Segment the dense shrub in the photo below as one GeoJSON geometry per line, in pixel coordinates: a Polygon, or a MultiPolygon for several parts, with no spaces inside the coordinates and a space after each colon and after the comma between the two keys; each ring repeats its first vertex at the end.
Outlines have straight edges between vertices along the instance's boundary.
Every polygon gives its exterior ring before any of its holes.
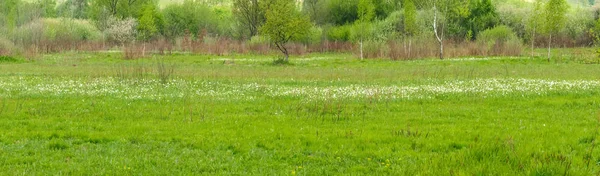
{"type": "Polygon", "coordinates": [[[352,26],[353,25],[345,25],[343,26],[337,26],[329,28],[326,33],[327,39],[331,41],[348,41],[350,38],[350,34],[352,26]]]}
{"type": "Polygon", "coordinates": [[[46,18],[37,20],[22,26],[12,32],[13,39],[16,43],[28,46],[26,45],[36,44],[42,41],[51,42],[66,41],[70,42],[87,41],[97,41],[102,39],[102,33],[86,20],[80,20],[61,18],[46,18]]]}
{"type": "Polygon", "coordinates": [[[303,42],[309,44],[318,44],[322,42],[323,34],[323,29],[319,27],[315,26],[313,26],[310,30],[308,34],[304,40],[303,38],[303,42]]]}
{"type": "Polygon", "coordinates": [[[329,17],[329,22],[336,25],[343,25],[351,23],[357,20],[358,18],[357,5],[359,1],[357,0],[329,0],[328,9],[327,11],[330,12],[326,15],[329,17]]]}
{"type": "Polygon", "coordinates": [[[561,32],[569,38],[573,40],[577,40],[581,37],[587,36],[586,33],[591,28],[594,26],[594,14],[595,12],[589,9],[585,9],[580,7],[575,8],[567,14],[565,28],[561,32]]]}
{"type": "Polygon", "coordinates": [[[501,25],[503,26],[498,26],[494,28],[483,31],[477,35],[477,42],[482,45],[487,45],[488,52],[487,50],[488,55],[516,55],[520,54],[521,50],[522,43],[515,33],[510,27],[501,25]]]}
{"type": "Polygon", "coordinates": [[[18,62],[19,60],[13,57],[9,56],[0,56],[0,63],[7,62],[18,62]]]}
{"type": "Polygon", "coordinates": [[[513,30],[510,27],[502,25],[491,29],[486,30],[480,33],[477,37],[477,41],[481,43],[485,43],[487,44],[499,42],[503,43],[506,42],[515,40],[519,40],[517,36],[513,30]]]}
{"type": "Polygon", "coordinates": [[[166,26],[166,31],[165,35],[168,37],[180,37],[186,35],[186,32],[194,36],[198,36],[204,30],[210,34],[222,36],[231,36],[235,30],[233,24],[235,24],[231,10],[217,7],[211,7],[203,3],[191,1],[186,1],[182,4],[173,4],[168,6],[163,10],[166,26]]]}
{"type": "Polygon", "coordinates": [[[0,39],[0,56],[3,55],[9,55],[13,53],[17,49],[11,41],[7,39],[1,38],[0,39]]]}

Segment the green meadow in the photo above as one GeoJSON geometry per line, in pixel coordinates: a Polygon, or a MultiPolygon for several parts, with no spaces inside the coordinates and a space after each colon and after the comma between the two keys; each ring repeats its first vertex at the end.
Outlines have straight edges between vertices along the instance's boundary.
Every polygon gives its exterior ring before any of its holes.
{"type": "Polygon", "coordinates": [[[375,59],[362,61],[351,55],[339,54],[323,54],[292,57],[290,64],[280,65],[273,64],[273,56],[242,55],[219,56],[178,54],[123,61],[121,53],[67,53],[46,55],[34,60],[6,57],[0,58],[0,175],[352,175],[600,175],[600,148],[598,144],[600,125],[600,65],[590,63],[597,62],[564,55],[549,62],[543,58],[515,57],[461,58],[442,60],[393,61],[375,59]]]}

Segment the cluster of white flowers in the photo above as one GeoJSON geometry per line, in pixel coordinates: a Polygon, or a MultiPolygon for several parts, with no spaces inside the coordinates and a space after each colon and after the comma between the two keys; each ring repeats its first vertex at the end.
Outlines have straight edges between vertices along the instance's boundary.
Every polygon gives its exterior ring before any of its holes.
{"type": "Polygon", "coordinates": [[[17,96],[106,96],[129,99],[154,99],[192,97],[210,97],[216,99],[238,99],[251,100],[257,97],[283,97],[300,98],[308,100],[352,98],[397,99],[419,99],[450,95],[465,95],[487,97],[517,95],[523,96],[530,95],[541,95],[558,92],[574,93],[600,91],[600,81],[572,80],[564,80],[558,81],[534,79],[484,79],[444,81],[436,80],[424,80],[419,83],[408,83],[396,85],[379,85],[357,84],[344,85],[334,84],[326,86],[304,82],[300,82],[296,84],[260,83],[242,83],[175,79],[165,85],[156,79],[141,79],[121,80],[109,77],[84,79],[27,77],[14,76],[0,78],[0,97],[17,96]]]}
{"type": "MultiPolygon", "coordinates": [[[[212,61],[231,61],[250,62],[266,62],[271,61],[274,59],[272,58],[213,58],[212,61]]],[[[308,57],[304,58],[294,58],[293,61],[296,62],[310,61],[323,60],[332,60],[337,59],[339,58],[329,57],[308,57]]]]}
{"type": "Polygon", "coordinates": [[[480,58],[472,57],[470,58],[453,58],[441,60],[437,59],[434,60],[437,61],[479,61],[496,60],[512,60],[521,59],[525,60],[526,59],[531,59],[527,57],[484,57],[480,58]]]}

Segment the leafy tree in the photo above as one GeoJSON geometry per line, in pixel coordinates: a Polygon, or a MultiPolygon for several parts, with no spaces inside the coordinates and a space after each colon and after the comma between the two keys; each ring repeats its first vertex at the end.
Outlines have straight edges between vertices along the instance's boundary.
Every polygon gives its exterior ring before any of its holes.
{"type": "Polygon", "coordinates": [[[546,3],[545,10],[545,18],[546,16],[545,25],[545,32],[549,35],[548,44],[548,61],[550,61],[551,56],[551,52],[552,36],[557,34],[564,27],[566,20],[565,16],[569,6],[565,0],[550,0],[546,3]]]}
{"type": "Polygon", "coordinates": [[[68,0],[60,4],[57,8],[57,15],[60,16],[64,17],[80,19],[84,19],[88,18],[89,2],[89,0],[68,0]]]}
{"type": "Polygon", "coordinates": [[[134,18],[127,18],[122,20],[115,17],[108,16],[107,19],[106,26],[107,26],[104,32],[105,35],[109,41],[115,42],[119,44],[126,45],[124,44],[129,43],[135,40],[135,37],[137,22],[134,18]]]}
{"type": "MultiPolygon", "coordinates": [[[[154,6],[152,5],[146,5],[146,6],[143,11],[138,23],[137,28],[138,34],[137,32],[138,38],[139,38],[143,41],[148,41],[149,40],[155,37],[158,32],[158,28],[156,22],[156,10],[154,6]]],[[[146,44],[145,42],[143,44],[143,48],[142,55],[144,58],[146,49],[146,44]]]]}
{"type": "Polygon", "coordinates": [[[55,17],[57,16],[56,7],[56,0],[38,0],[37,3],[38,7],[41,11],[41,16],[46,17],[55,17]]]}
{"type": "Polygon", "coordinates": [[[122,0],[93,0],[92,5],[95,8],[96,12],[102,11],[105,10],[109,12],[111,16],[117,16],[119,11],[118,12],[119,2],[124,1],[122,0]]]}
{"type": "Polygon", "coordinates": [[[471,36],[467,36],[467,38],[471,39],[475,36],[481,31],[491,28],[495,26],[499,23],[499,19],[494,6],[491,2],[491,0],[479,0],[474,3],[472,3],[469,16],[465,27],[468,29],[467,33],[471,32],[471,36]]]}
{"type": "Polygon", "coordinates": [[[456,24],[456,21],[452,21],[458,16],[464,16],[466,11],[468,14],[468,9],[462,8],[460,0],[426,0],[427,3],[422,4],[428,7],[432,7],[433,13],[433,18],[432,25],[435,38],[438,42],[439,46],[439,58],[442,59],[444,58],[444,45],[443,45],[445,38],[445,34],[448,29],[447,28],[448,24],[456,24]]]}
{"type": "MultiPolygon", "coordinates": [[[[196,1],[185,1],[181,4],[173,4],[169,5],[163,9],[163,13],[165,21],[165,36],[172,39],[182,36],[187,32],[193,36],[197,36],[206,32],[206,34],[229,35],[233,35],[233,31],[237,26],[236,20],[230,8],[211,7],[205,3],[203,3],[196,1]]],[[[238,37],[243,37],[243,35],[247,35],[247,28],[242,27],[244,31],[237,31],[241,32],[238,37]]]]}
{"type": "Polygon", "coordinates": [[[596,20],[594,26],[589,29],[589,33],[593,39],[596,46],[600,44],[600,18],[596,20]]]}
{"type": "Polygon", "coordinates": [[[535,45],[536,35],[540,30],[540,26],[542,26],[545,13],[543,13],[543,9],[542,8],[543,4],[541,0],[536,0],[533,5],[531,12],[527,21],[527,25],[526,28],[529,32],[531,36],[530,40],[531,44],[531,52],[532,58],[534,55],[534,51],[535,45]]]}
{"type": "Polygon", "coordinates": [[[94,13],[92,17],[96,20],[102,18],[101,14],[105,9],[111,15],[119,18],[138,17],[141,15],[142,11],[147,4],[152,4],[156,5],[156,2],[153,0],[92,0],[91,6],[93,10],[92,12],[94,13]]]}
{"type": "Polygon", "coordinates": [[[137,27],[138,35],[139,38],[144,41],[147,41],[153,38],[158,32],[158,28],[156,23],[156,19],[155,17],[156,11],[155,7],[151,5],[147,5],[144,9],[140,18],[139,19],[137,27]]]}
{"type": "Polygon", "coordinates": [[[309,18],[298,11],[295,5],[295,0],[274,0],[270,5],[269,9],[266,12],[266,23],[261,27],[261,32],[270,38],[275,45],[284,55],[283,61],[288,62],[289,60],[289,53],[285,45],[290,41],[295,41],[303,39],[310,31],[312,25],[309,20],[309,18]]]}
{"type": "Polygon", "coordinates": [[[18,0],[4,0],[0,1],[0,14],[2,18],[0,18],[0,20],[2,20],[0,24],[7,27],[7,28],[12,29],[16,27],[17,26],[18,18],[18,11],[19,5],[22,3],[18,0]]]}
{"type": "Polygon", "coordinates": [[[360,0],[358,6],[358,12],[357,16],[359,17],[357,21],[356,22],[359,27],[358,33],[359,35],[360,52],[360,56],[361,60],[364,59],[363,50],[363,43],[365,39],[366,33],[368,33],[369,26],[370,23],[373,19],[375,15],[375,7],[372,1],[373,0],[360,0]]]}
{"type": "Polygon", "coordinates": [[[410,57],[412,42],[412,37],[418,32],[418,28],[417,19],[416,21],[417,14],[416,7],[412,0],[405,0],[404,7],[404,31],[405,35],[409,38],[409,50],[408,52],[410,57]]]}
{"type": "Polygon", "coordinates": [[[326,23],[328,19],[327,18],[327,4],[330,0],[304,0],[303,2],[303,6],[302,11],[310,17],[311,21],[317,24],[321,24],[321,25],[326,23]]]}
{"type": "Polygon", "coordinates": [[[329,22],[335,25],[343,25],[355,22],[357,20],[358,20],[357,12],[358,8],[357,4],[359,4],[359,0],[330,0],[328,6],[327,4],[329,22]]]}
{"type": "Polygon", "coordinates": [[[392,13],[395,11],[396,11],[401,8],[400,6],[402,1],[404,0],[373,0],[373,2],[376,8],[375,9],[375,14],[376,18],[381,19],[383,19],[387,17],[392,13]]]}
{"type": "Polygon", "coordinates": [[[265,15],[260,3],[263,1],[255,0],[233,0],[233,10],[234,14],[243,27],[247,29],[249,33],[249,38],[257,35],[260,28],[265,22],[265,15]]]}

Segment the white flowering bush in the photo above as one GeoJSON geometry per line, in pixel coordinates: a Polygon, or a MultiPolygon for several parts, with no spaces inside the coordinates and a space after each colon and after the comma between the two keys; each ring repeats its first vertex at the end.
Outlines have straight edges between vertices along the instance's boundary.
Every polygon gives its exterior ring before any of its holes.
{"type": "Polygon", "coordinates": [[[104,32],[105,37],[108,41],[115,42],[121,44],[127,43],[132,41],[136,39],[135,38],[137,22],[134,18],[118,19],[114,17],[110,17],[107,21],[107,27],[104,32]]]}

